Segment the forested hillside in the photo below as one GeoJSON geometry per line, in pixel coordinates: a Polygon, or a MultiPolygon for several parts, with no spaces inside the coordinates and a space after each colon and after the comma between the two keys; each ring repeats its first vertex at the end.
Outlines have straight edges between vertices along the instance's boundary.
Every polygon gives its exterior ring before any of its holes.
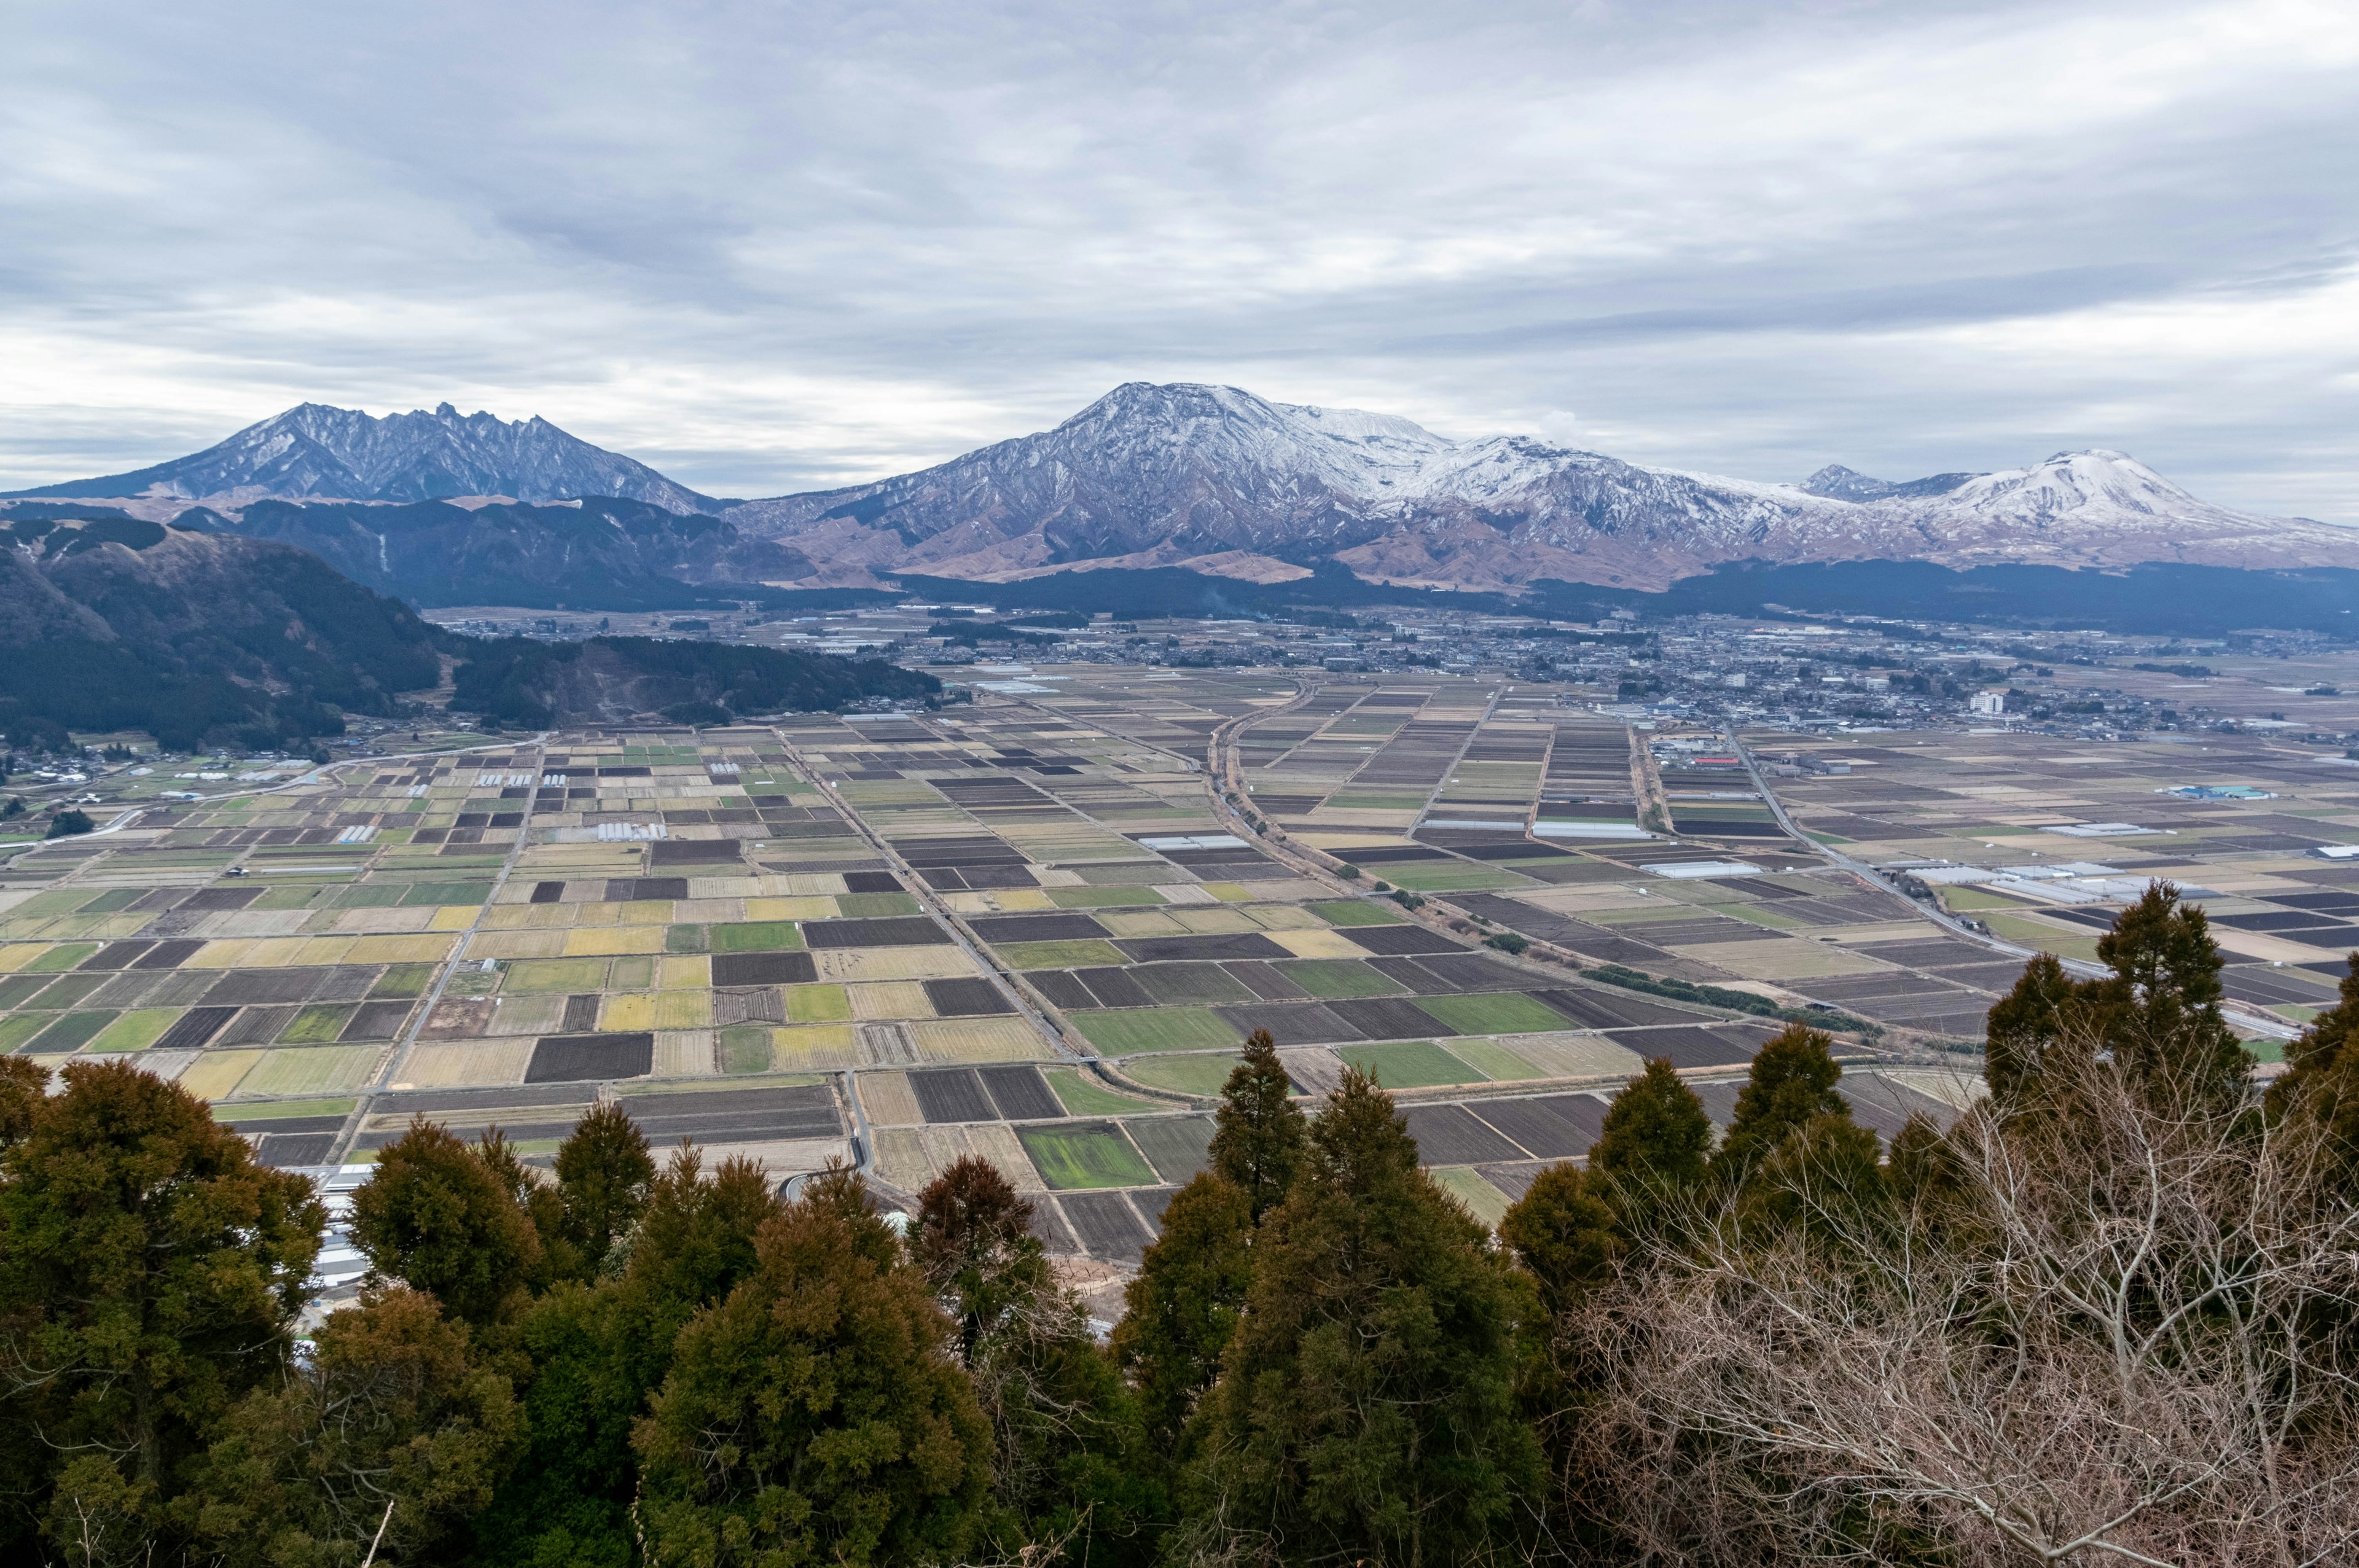
{"type": "Polygon", "coordinates": [[[1944,1131],[1915,1120],[1887,1147],[1849,1117],[1825,1037],[1798,1023],[1759,1053],[1724,1136],[1667,1060],[1621,1092],[1585,1164],[1547,1171],[1491,1235],[1427,1176],[1391,1098],[1356,1071],[1316,1106],[1297,1101],[1268,1035],[1256,1035],[1223,1090],[1209,1169],[1174,1196],[1107,1345],[1049,1266],[1021,1195],[981,1160],[950,1166],[897,1227],[851,1170],[831,1170],[786,1200],[752,1164],[655,1151],[618,1105],[599,1106],[538,1173],[495,1129],[471,1141],[422,1118],[383,1152],[351,1220],[374,1283],[302,1346],[292,1328],[325,1217],[305,1177],[266,1169],[194,1099],[126,1060],[72,1065],[45,1098],[42,1068],[0,1056],[0,1550],[12,1561],[237,1564],[658,1564],[929,1563],[1218,1564],[2328,1563],[2359,1549],[2359,1403],[2352,1379],[2359,1281],[2359,965],[2264,1097],[2218,1010],[2220,960],[2201,914],[2158,885],[2102,941],[2106,977],[2077,981],[2042,957],[1992,1014],[1987,1097],[1944,1131]]]}

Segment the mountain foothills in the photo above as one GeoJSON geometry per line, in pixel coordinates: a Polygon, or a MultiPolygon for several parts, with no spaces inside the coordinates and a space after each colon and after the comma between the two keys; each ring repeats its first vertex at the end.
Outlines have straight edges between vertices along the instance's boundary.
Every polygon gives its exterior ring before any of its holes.
{"type": "Polygon", "coordinates": [[[399,691],[438,685],[441,635],[404,605],[350,582],[313,555],[287,546],[134,519],[82,521],[22,520],[0,526],[0,730],[16,745],[60,744],[69,730],[146,730],[168,750],[190,750],[209,736],[255,749],[291,747],[307,738],[342,733],[343,712],[391,715],[399,691]]]}
{"type": "Polygon", "coordinates": [[[306,404],[192,457],[135,472],[22,492],[14,508],[99,501],[129,515],[179,515],[201,503],[207,522],[312,549],[353,579],[417,601],[663,608],[734,587],[874,587],[898,574],[999,582],[1071,569],[1171,568],[1268,583],[1299,579],[1329,563],[1375,583],[1510,590],[1549,580],[1652,592],[1728,567],[1874,561],[2117,568],[2151,564],[2256,569],[2359,567],[2359,530],[2241,513],[2203,502],[2125,454],[2104,449],[2065,452],[2021,469],[1890,482],[1830,465],[1798,484],[1768,484],[1645,466],[1523,436],[1452,441],[1394,416],[1274,403],[1232,386],[1131,383],[1118,387],[1053,429],[990,445],[929,469],[853,487],[733,503],[708,498],[535,419],[519,425],[442,408],[381,418],[306,404]]]}
{"type": "Polygon", "coordinates": [[[834,708],[875,696],[926,701],[940,689],[933,677],[871,661],[709,643],[607,637],[560,648],[451,636],[421,620],[407,604],[350,580],[314,554],[288,544],[175,523],[117,516],[91,519],[23,518],[0,527],[0,736],[23,748],[63,748],[71,731],[147,730],[168,751],[190,751],[205,742],[277,751],[344,731],[344,715],[397,716],[410,706],[402,695],[438,687],[451,659],[459,708],[517,724],[617,719],[658,711],[683,722],[724,722],[736,714],[834,708]]]}

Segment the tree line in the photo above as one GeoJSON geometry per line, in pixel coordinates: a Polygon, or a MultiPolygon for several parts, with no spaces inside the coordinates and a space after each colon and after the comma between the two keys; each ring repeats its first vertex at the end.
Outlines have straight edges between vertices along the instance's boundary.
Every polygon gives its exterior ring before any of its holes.
{"type": "Polygon", "coordinates": [[[381,1564],[1169,1564],[2319,1563],[2347,1559],[2358,1532],[2359,963],[2264,1094],[2221,1010],[2220,958],[2201,913],[2158,884],[2101,940],[2102,979],[2037,958],[1990,1017],[1986,1094],[1945,1128],[1918,1117],[1886,1145],[1851,1118],[1826,1036],[1797,1022],[1759,1052],[1723,1133],[1667,1060],[1654,1060],[1614,1098],[1585,1162],[1545,1169],[1493,1234],[1429,1178],[1391,1097],[1356,1071],[1306,1115],[1267,1034],[1255,1035],[1223,1091],[1208,1169],[1172,1196],[1110,1336],[1102,1337],[1032,1232],[1030,1205],[990,1163],[960,1160],[897,1216],[839,1164],[781,1192],[752,1162],[657,1152],[613,1103],[592,1109],[539,1173],[495,1129],[473,1141],[421,1119],[383,1151],[348,1219],[373,1268],[357,1302],[296,1330],[327,1216],[308,1178],[266,1168],[201,1102],[125,1060],[42,1069],[0,1057],[0,1550],[13,1562],[325,1567],[381,1564]]]}

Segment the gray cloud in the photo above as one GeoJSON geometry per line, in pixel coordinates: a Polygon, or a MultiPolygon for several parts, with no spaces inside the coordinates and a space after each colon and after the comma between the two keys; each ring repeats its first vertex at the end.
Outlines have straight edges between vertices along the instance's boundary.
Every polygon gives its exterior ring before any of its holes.
{"type": "Polygon", "coordinates": [[[12,17],[17,70],[0,127],[0,479],[34,483],[175,456],[303,397],[382,409],[441,401],[548,417],[713,492],[751,495],[876,476],[1053,422],[1124,378],[1231,380],[1271,396],[1398,411],[1455,435],[1525,428],[1645,461],[1783,479],[1835,460],[1892,476],[2023,462],[2071,445],[2121,447],[2224,503],[2359,522],[2358,13],[2332,3],[1624,5],[921,4],[421,5],[374,12],[271,3],[161,8],[104,1],[12,17]]]}

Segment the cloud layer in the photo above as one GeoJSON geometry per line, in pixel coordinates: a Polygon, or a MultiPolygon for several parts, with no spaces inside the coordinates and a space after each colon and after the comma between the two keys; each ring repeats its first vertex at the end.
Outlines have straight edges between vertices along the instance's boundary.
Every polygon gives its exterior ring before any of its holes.
{"type": "Polygon", "coordinates": [[[1836,460],[1887,477],[2015,465],[2071,446],[2120,447],[2221,503],[2359,523],[2359,13],[2347,4],[1684,5],[905,4],[418,5],[389,10],[235,3],[169,9],[103,1],[17,15],[0,139],[0,483],[71,478],[177,456],[305,397],[381,411],[441,402],[549,418],[712,493],[755,495],[877,477],[1055,422],[1121,379],[1225,380],[1277,398],[1399,412],[1454,436],[1526,429],[1638,460],[1781,480],[1836,460]]]}

